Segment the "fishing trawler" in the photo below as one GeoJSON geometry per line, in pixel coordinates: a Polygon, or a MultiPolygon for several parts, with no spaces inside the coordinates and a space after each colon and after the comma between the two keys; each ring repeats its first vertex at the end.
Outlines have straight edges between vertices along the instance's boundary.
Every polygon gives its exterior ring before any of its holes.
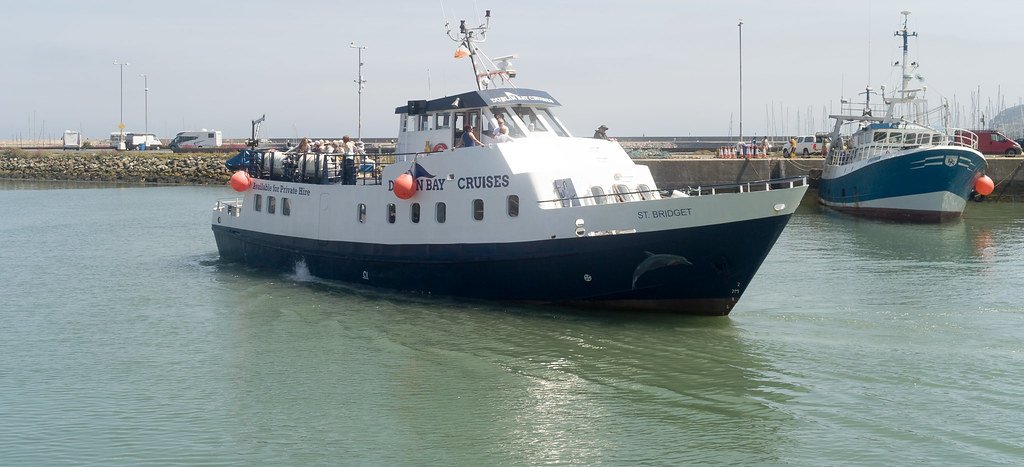
{"type": "Polygon", "coordinates": [[[895,33],[902,39],[902,83],[900,88],[888,97],[882,85],[883,107],[873,107],[870,100],[873,89],[867,87],[862,109],[843,100],[844,115],[830,115],[836,121],[831,136],[831,149],[825,159],[819,189],[819,202],[833,209],[860,216],[914,222],[939,222],[960,217],[969,198],[975,193],[986,195],[991,192],[992,180],[985,175],[986,161],[977,149],[977,135],[966,130],[951,128],[947,104],[929,111],[924,96],[927,87],[910,88],[918,63],[908,63],[908,38],[918,35],[907,31],[907,21],[910,11],[903,11],[903,28],[895,33]],[[932,125],[931,120],[940,121],[942,126],[932,125]]]}
{"type": "Polygon", "coordinates": [[[808,189],[805,177],[673,189],[657,186],[647,166],[635,164],[619,144],[610,140],[574,137],[555,113],[560,103],[546,91],[515,87],[511,55],[491,60],[479,48],[490,24],[474,27],[461,26],[448,35],[459,44],[456,54],[471,58],[477,90],[430,100],[414,100],[398,107],[399,135],[393,161],[363,174],[359,167],[373,165],[338,155],[251,149],[243,168],[231,177],[241,197],[217,201],[212,214],[212,230],[222,259],[287,271],[302,263],[312,276],[410,292],[491,300],[610,309],[653,310],[687,314],[727,315],[741,297],[808,189]]]}

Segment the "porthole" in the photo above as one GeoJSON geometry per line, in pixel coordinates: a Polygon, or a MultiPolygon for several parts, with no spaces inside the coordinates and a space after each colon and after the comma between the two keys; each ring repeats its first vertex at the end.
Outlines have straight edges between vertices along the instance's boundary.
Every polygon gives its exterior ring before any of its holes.
{"type": "Polygon", "coordinates": [[[509,217],[517,217],[519,213],[519,199],[518,195],[509,195],[507,198],[507,213],[509,217]]]}
{"type": "Polygon", "coordinates": [[[393,203],[388,203],[387,208],[387,222],[390,224],[394,224],[396,219],[396,205],[393,203]]]}
{"type": "Polygon", "coordinates": [[[483,220],[484,216],[484,204],[482,199],[473,199],[473,216],[475,220],[479,221],[483,220]]]}
{"type": "Polygon", "coordinates": [[[358,222],[361,223],[365,223],[366,219],[366,205],[362,203],[361,202],[358,206],[357,213],[358,222]]]}
{"type": "Polygon", "coordinates": [[[435,216],[437,223],[444,223],[446,220],[446,204],[443,202],[438,202],[435,206],[435,216]]]}
{"type": "Polygon", "coordinates": [[[419,223],[420,219],[420,203],[413,203],[411,206],[410,215],[411,221],[414,223],[419,223]]]}

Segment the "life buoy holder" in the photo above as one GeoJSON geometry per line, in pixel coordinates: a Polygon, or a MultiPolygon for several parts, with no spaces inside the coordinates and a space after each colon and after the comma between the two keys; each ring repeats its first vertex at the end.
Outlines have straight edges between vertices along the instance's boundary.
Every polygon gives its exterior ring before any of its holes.
{"type": "Polygon", "coordinates": [[[437,143],[432,147],[432,151],[434,152],[438,152],[443,151],[448,149],[447,145],[443,143],[437,143]]]}

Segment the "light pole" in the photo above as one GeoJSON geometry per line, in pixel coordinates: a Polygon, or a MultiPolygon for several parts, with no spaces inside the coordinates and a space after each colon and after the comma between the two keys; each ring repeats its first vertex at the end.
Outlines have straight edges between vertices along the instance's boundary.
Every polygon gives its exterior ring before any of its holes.
{"type": "Polygon", "coordinates": [[[742,28],[743,22],[741,18],[738,23],[739,37],[739,141],[743,143],[743,120],[742,118],[743,114],[742,91],[742,28]]]}
{"type": "Polygon", "coordinates": [[[148,134],[148,90],[149,92],[148,83],[148,75],[144,74],[139,75],[144,78],[145,103],[145,133],[148,134]]]}
{"type": "Polygon", "coordinates": [[[124,126],[123,111],[123,73],[124,67],[128,66],[129,62],[120,62],[114,59],[113,64],[120,67],[120,119],[118,127],[120,132],[120,136],[119,149],[125,149],[124,132],[125,124],[124,126]]]}
{"type": "Polygon", "coordinates": [[[354,48],[357,49],[358,70],[358,79],[354,80],[358,87],[357,119],[357,141],[361,141],[361,98],[362,90],[364,89],[366,81],[362,78],[362,74],[361,72],[363,64],[362,57],[362,51],[368,47],[364,46],[357,46],[354,42],[350,42],[350,48],[354,48]]]}

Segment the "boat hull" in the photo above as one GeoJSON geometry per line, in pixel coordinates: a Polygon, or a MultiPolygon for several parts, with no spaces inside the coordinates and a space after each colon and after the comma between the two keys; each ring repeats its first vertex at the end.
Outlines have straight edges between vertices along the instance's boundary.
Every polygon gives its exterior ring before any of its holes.
{"type": "Polygon", "coordinates": [[[820,181],[818,202],[836,210],[859,216],[913,222],[940,222],[959,218],[974,187],[975,180],[984,170],[986,162],[976,150],[958,147],[943,147],[915,150],[846,167],[827,166],[820,181]]]}
{"type": "Polygon", "coordinates": [[[411,292],[492,300],[580,306],[591,308],[643,310],[706,315],[727,315],[735,305],[788,222],[789,213],[774,216],[706,226],[602,236],[505,243],[449,244],[409,244],[393,245],[319,240],[280,236],[218,225],[212,225],[221,258],[265,268],[290,270],[302,262],[313,276],[411,292]]]}

